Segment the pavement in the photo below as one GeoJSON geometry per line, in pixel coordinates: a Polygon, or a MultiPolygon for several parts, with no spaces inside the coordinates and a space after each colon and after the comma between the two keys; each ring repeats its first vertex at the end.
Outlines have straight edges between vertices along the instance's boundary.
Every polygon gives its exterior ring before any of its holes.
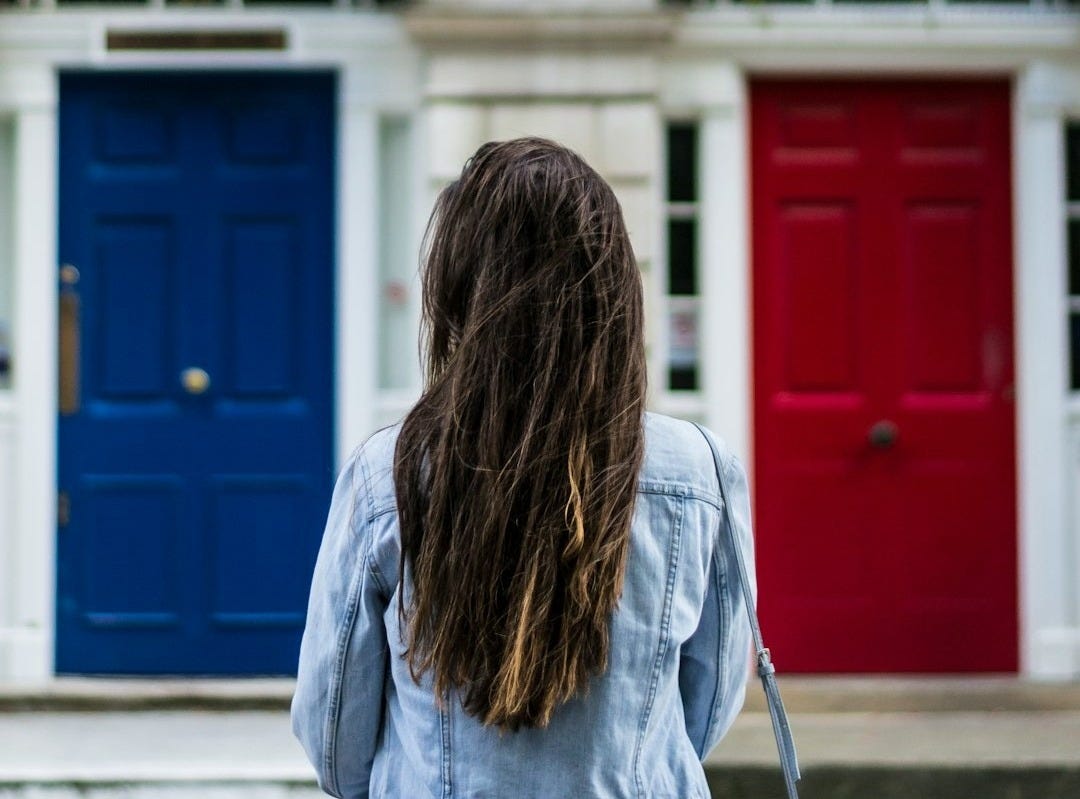
{"type": "MultiPolygon", "coordinates": [[[[290,681],[181,681],[59,680],[37,688],[0,687],[0,799],[87,797],[97,799],[148,797],[247,797],[251,799],[303,799],[320,796],[305,756],[291,735],[287,714],[290,681]]],[[[804,775],[799,794],[806,799],[1080,799],[1080,683],[1041,684],[1015,680],[886,680],[846,679],[785,680],[782,684],[804,775]]],[[[766,799],[784,796],[771,727],[756,685],[749,686],[747,708],[705,764],[715,797],[766,799]]]]}

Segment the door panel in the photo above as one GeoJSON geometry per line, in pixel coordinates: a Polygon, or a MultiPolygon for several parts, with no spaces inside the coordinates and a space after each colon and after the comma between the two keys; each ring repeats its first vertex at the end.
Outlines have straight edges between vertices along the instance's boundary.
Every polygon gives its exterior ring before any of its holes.
{"type": "Polygon", "coordinates": [[[332,486],[333,77],[326,74],[63,74],[60,119],[60,255],[79,272],[60,291],[78,296],[81,405],[59,421],[59,486],[70,498],[68,521],[59,529],[57,671],[121,673],[289,673],[294,671],[310,575],[332,486]]]}
{"type": "Polygon", "coordinates": [[[843,672],[1013,671],[1018,668],[1010,202],[1009,91],[1006,82],[872,82],[762,80],[752,85],[755,513],[763,620],[784,671],[843,672]]]}

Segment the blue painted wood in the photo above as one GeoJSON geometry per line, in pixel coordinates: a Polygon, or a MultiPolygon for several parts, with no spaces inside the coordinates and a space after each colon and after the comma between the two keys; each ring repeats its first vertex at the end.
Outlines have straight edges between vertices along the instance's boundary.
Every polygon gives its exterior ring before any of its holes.
{"type": "Polygon", "coordinates": [[[81,673],[294,674],[310,576],[332,486],[332,420],[334,76],[325,73],[65,74],[60,79],[60,258],[81,270],[81,411],[59,419],[58,488],[70,494],[70,523],[58,530],[57,671],[81,673]],[[206,370],[212,383],[201,396],[185,392],[180,377],[189,366],[206,370]]]}

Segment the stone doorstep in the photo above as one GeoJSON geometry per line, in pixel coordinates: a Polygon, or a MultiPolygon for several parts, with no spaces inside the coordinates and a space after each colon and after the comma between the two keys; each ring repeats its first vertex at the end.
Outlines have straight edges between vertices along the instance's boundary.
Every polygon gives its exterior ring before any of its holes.
{"type": "Polygon", "coordinates": [[[251,678],[243,679],[189,678],[58,677],[47,682],[34,684],[0,683],[0,712],[45,711],[91,712],[96,711],[211,710],[233,711],[288,710],[296,682],[289,678],[251,678]]]}
{"type": "MultiPolygon", "coordinates": [[[[1053,712],[1047,711],[1006,712],[984,711],[955,713],[938,712],[791,713],[791,727],[800,764],[805,769],[840,768],[889,769],[1068,769],[1080,773],[1080,711],[1053,712]]],[[[706,766],[738,768],[759,766],[779,771],[779,760],[769,714],[746,712],[739,715],[730,731],[706,759],[706,766]]]]}
{"type": "MultiPolygon", "coordinates": [[[[1080,681],[1037,681],[1008,676],[891,677],[887,676],[779,676],[785,706],[793,713],[895,712],[1080,711],[1080,681]]],[[[184,678],[59,677],[41,684],[0,684],[0,712],[35,710],[78,711],[199,709],[210,710],[287,710],[295,683],[289,678],[220,679],[184,678]]],[[[747,687],[746,711],[765,712],[763,691],[755,678],[747,687]]]]}
{"type": "MultiPolygon", "coordinates": [[[[133,799],[175,797],[273,799],[294,795],[317,796],[312,773],[291,733],[286,711],[217,711],[172,709],[164,711],[0,713],[0,799],[29,798],[133,799]]],[[[799,794],[804,799],[1075,799],[1080,793],[1080,712],[1029,712],[909,713],[793,713],[791,719],[805,779],[799,794]]],[[[704,765],[714,796],[730,799],[760,799],[783,796],[776,750],[767,713],[744,712],[704,765]]]]}
{"type": "MultiPolygon", "coordinates": [[[[846,765],[830,767],[811,767],[803,770],[803,778],[798,784],[799,799],[1077,799],[1080,795],[1080,768],[1055,767],[965,768],[931,767],[898,767],[846,765]]],[[[782,799],[786,794],[779,768],[706,766],[706,775],[713,799],[782,799]]],[[[95,795],[79,799],[98,799],[95,795]]]]}
{"type": "Polygon", "coordinates": [[[282,768],[270,763],[227,768],[194,763],[181,766],[169,764],[137,764],[99,768],[56,769],[32,768],[18,770],[6,769],[0,773],[0,787],[65,785],[70,786],[90,786],[136,784],[164,784],[191,785],[195,784],[238,785],[261,783],[302,786],[316,786],[315,775],[307,768],[282,768]]]}
{"type": "Polygon", "coordinates": [[[249,781],[199,780],[169,781],[137,781],[126,779],[111,781],[93,781],[63,780],[41,783],[0,783],[0,799],[327,799],[325,795],[313,781],[294,782],[261,778],[249,781]]]}
{"type": "MultiPolygon", "coordinates": [[[[948,712],[952,713],[1002,711],[1021,712],[1054,711],[1080,711],[1080,681],[1045,681],[1020,678],[1011,675],[991,676],[786,676],[781,673],[778,679],[785,707],[793,713],[857,713],[948,712]]],[[[751,712],[766,712],[763,690],[756,678],[747,687],[745,710],[751,712]]]]}

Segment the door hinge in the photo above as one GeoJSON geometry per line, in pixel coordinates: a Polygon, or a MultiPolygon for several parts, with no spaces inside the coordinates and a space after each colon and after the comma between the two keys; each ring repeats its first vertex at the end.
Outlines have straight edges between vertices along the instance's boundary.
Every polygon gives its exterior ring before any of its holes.
{"type": "Polygon", "coordinates": [[[67,491],[60,491],[58,495],[57,520],[59,528],[65,528],[70,522],[70,497],[67,491]]]}

